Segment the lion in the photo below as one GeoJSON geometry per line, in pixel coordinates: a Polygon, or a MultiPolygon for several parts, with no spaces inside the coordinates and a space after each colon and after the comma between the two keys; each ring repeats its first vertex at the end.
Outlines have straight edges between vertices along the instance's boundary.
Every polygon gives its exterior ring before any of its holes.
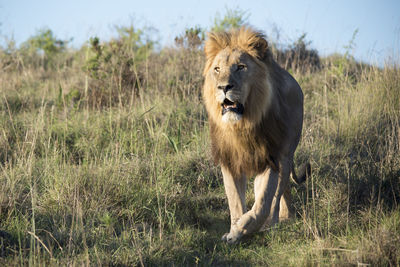
{"type": "Polygon", "coordinates": [[[203,74],[205,79],[202,93],[209,121],[212,155],[216,164],[220,165],[230,213],[231,224],[229,232],[223,235],[222,240],[228,243],[235,243],[245,236],[260,230],[267,225],[271,226],[292,216],[290,189],[290,173],[297,184],[301,184],[310,173],[310,167],[308,163],[303,167],[302,174],[298,177],[295,172],[293,160],[295,151],[300,139],[303,121],[303,92],[294,78],[274,61],[266,40],[263,34],[247,26],[227,32],[210,32],[204,46],[206,61],[203,74]],[[255,201],[250,211],[246,210],[245,197],[247,178],[255,175],[254,186],[255,201]]]}

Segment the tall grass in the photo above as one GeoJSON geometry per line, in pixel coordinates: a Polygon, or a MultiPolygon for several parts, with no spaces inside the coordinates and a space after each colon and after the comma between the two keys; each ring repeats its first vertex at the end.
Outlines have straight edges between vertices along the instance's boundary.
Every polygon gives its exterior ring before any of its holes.
{"type": "MultiPolygon", "coordinates": [[[[297,165],[310,159],[314,173],[305,184],[292,189],[297,216],[292,220],[258,234],[236,246],[229,246],[219,241],[220,237],[229,226],[229,215],[220,172],[209,157],[208,125],[201,98],[203,56],[198,47],[171,47],[155,52],[149,48],[137,59],[137,51],[117,41],[113,43],[99,43],[104,51],[99,55],[88,46],[79,51],[64,51],[53,68],[44,68],[30,62],[16,51],[12,52],[2,51],[2,62],[0,66],[0,232],[0,264],[5,265],[244,265],[349,265],[362,264],[399,266],[400,262],[400,212],[398,204],[400,199],[400,69],[397,61],[380,68],[355,62],[347,57],[335,56],[321,59],[319,68],[290,69],[303,88],[305,96],[305,117],[302,141],[295,156],[297,165]],[[126,80],[127,75],[135,80],[126,80]]],[[[247,203],[252,204],[252,193],[249,188],[247,203]]]]}

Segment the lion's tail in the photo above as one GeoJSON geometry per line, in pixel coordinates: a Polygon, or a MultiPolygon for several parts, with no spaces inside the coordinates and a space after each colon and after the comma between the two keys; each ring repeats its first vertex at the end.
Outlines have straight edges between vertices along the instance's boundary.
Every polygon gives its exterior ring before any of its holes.
{"type": "Polygon", "coordinates": [[[299,185],[300,184],[304,182],[311,174],[311,167],[310,163],[305,163],[307,164],[303,165],[301,169],[300,168],[299,176],[297,176],[295,171],[294,164],[292,164],[292,168],[291,172],[293,180],[299,185]]]}

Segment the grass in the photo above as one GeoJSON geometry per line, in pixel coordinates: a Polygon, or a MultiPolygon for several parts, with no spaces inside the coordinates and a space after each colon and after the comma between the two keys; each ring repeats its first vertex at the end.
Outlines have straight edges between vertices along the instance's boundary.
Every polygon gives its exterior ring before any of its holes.
{"type": "MultiPolygon", "coordinates": [[[[113,64],[108,66],[94,76],[84,68],[90,51],[84,47],[81,51],[64,52],[53,68],[46,68],[19,55],[18,51],[13,53],[11,63],[0,65],[0,217],[0,265],[92,265],[145,266],[176,265],[180,266],[209,265],[227,266],[244,265],[266,266],[353,265],[361,264],[399,266],[400,262],[400,92],[400,69],[397,61],[380,68],[358,63],[350,58],[335,56],[321,59],[320,69],[307,71],[290,70],[302,86],[305,96],[305,117],[302,140],[296,154],[297,166],[309,159],[314,173],[304,185],[293,186],[292,193],[297,214],[295,218],[267,231],[256,234],[237,245],[229,246],[219,240],[229,226],[229,214],[220,172],[210,159],[207,120],[200,95],[201,90],[203,58],[201,50],[182,48],[164,48],[159,52],[153,52],[133,68],[124,68],[136,77],[136,82],[128,87],[121,86],[125,73],[112,72],[113,64]]],[[[251,206],[253,198],[250,184],[246,202],[251,206]]],[[[122,63],[104,60],[97,65],[122,63]]],[[[3,57],[11,55],[1,51],[3,57]]]]}

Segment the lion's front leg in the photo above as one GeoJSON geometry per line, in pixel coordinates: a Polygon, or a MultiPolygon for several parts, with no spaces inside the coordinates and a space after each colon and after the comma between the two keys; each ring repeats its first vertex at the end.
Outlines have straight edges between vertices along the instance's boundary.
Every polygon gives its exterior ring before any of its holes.
{"type": "Polygon", "coordinates": [[[235,243],[244,235],[259,231],[265,223],[272,225],[278,222],[279,218],[279,205],[282,196],[287,187],[288,177],[286,171],[279,173],[271,169],[267,169],[265,172],[257,176],[254,183],[255,195],[255,202],[251,210],[242,215],[242,216],[232,228],[230,232],[226,237],[226,241],[229,243],[235,243]]]}
{"type": "Polygon", "coordinates": [[[254,182],[255,196],[255,202],[251,210],[242,215],[242,216],[237,222],[231,229],[230,233],[227,235],[226,240],[229,243],[235,243],[244,235],[257,231],[262,227],[270,213],[271,209],[271,205],[275,196],[275,193],[278,186],[278,182],[279,174],[271,169],[267,169],[263,174],[257,175],[254,182]]]}
{"type": "MultiPolygon", "coordinates": [[[[246,211],[245,197],[247,177],[244,174],[240,177],[234,177],[231,173],[227,167],[221,166],[222,171],[225,190],[228,200],[229,209],[230,209],[231,224],[230,233],[237,222],[246,211]]],[[[226,241],[226,238],[229,233],[223,234],[222,240],[226,241]]]]}

